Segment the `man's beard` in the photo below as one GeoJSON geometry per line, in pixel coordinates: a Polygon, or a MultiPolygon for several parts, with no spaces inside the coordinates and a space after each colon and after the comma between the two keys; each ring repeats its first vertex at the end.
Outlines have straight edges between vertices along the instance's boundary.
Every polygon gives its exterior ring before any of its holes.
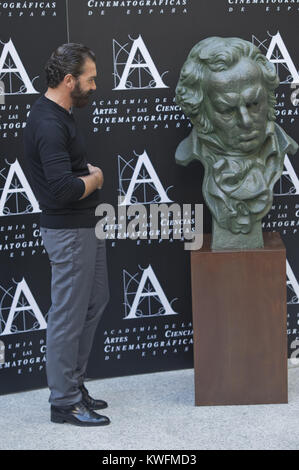
{"type": "Polygon", "coordinates": [[[81,89],[80,84],[78,79],[77,81],[74,90],[72,91],[70,96],[71,96],[73,102],[73,106],[79,108],[81,108],[87,105],[89,97],[93,92],[93,90],[89,90],[88,92],[85,92],[81,89]]]}

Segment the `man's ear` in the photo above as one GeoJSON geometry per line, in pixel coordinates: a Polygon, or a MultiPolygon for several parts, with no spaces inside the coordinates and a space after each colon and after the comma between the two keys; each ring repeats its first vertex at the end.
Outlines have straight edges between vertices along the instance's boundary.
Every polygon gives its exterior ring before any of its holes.
{"type": "Polygon", "coordinates": [[[72,91],[74,89],[75,85],[75,79],[72,74],[67,74],[66,76],[65,74],[64,80],[63,80],[66,87],[68,88],[72,91]]]}

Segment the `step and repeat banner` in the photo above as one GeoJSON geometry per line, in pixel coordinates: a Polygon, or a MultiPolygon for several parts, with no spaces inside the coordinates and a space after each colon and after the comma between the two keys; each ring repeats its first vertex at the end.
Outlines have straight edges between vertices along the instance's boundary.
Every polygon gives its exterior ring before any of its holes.
{"type": "MultiPolygon", "coordinates": [[[[97,331],[88,369],[90,379],[193,367],[192,314],[190,267],[190,251],[186,250],[178,221],[195,225],[195,204],[203,204],[202,187],[204,172],[200,163],[193,162],[187,167],[177,166],[174,156],[177,145],[191,132],[192,126],[175,101],[175,89],[181,68],[191,48],[199,41],[210,36],[240,37],[254,43],[276,65],[281,81],[277,94],[277,121],[295,140],[299,141],[299,56],[298,39],[299,1],[267,0],[84,0],[22,1],[0,1],[0,321],[0,394],[46,386],[45,368],[47,313],[50,306],[50,265],[39,231],[39,206],[29,183],[29,177],[23,154],[22,140],[26,119],[35,100],[46,90],[43,67],[51,52],[59,45],[68,42],[81,42],[96,52],[98,76],[97,90],[86,108],[75,111],[75,117],[84,134],[90,162],[102,168],[105,178],[101,201],[114,207],[114,215],[110,220],[106,238],[111,299],[97,331]],[[163,203],[169,206],[176,202],[182,209],[179,217],[161,225],[154,238],[131,239],[127,230],[120,229],[130,221],[132,206],[139,204],[149,207],[163,203]]],[[[298,245],[299,215],[299,154],[292,156],[286,155],[284,172],[276,186],[273,206],[263,223],[264,231],[279,231],[287,248],[288,333],[289,357],[299,349],[299,268],[298,245]]],[[[211,233],[211,216],[205,206],[203,214],[204,232],[211,233]]],[[[151,217],[145,214],[139,228],[144,234],[151,226],[151,217]]]]}

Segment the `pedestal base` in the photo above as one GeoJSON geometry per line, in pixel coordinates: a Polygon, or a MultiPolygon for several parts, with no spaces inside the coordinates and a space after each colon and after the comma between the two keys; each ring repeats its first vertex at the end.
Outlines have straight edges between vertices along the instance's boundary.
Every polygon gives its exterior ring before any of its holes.
{"type": "Polygon", "coordinates": [[[222,228],[214,218],[213,221],[213,231],[212,238],[211,247],[213,251],[234,250],[246,250],[259,249],[264,247],[262,227],[261,221],[257,221],[253,226],[251,232],[246,234],[238,233],[240,234],[234,234],[231,232],[222,228]]]}
{"type": "Polygon", "coordinates": [[[204,244],[202,250],[191,252],[192,290],[194,339],[195,395],[196,406],[211,405],[237,405],[287,403],[288,399],[287,380],[287,335],[286,290],[286,255],[285,248],[278,233],[264,233],[264,248],[247,251],[234,251],[212,252],[210,246],[212,236],[204,236],[204,244]]]}

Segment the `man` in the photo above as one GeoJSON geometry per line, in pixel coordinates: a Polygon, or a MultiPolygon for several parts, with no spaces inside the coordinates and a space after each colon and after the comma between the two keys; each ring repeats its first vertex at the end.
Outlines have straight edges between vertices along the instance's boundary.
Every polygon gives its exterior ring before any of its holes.
{"type": "Polygon", "coordinates": [[[72,112],[72,107],[82,107],[86,105],[89,97],[96,88],[95,81],[97,76],[95,56],[90,49],[80,44],[65,44],[54,50],[45,67],[48,89],[34,104],[28,118],[24,136],[24,147],[32,186],[40,205],[40,231],[52,268],[51,298],[52,302],[48,315],[47,342],[47,361],[46,365],[48,385],[50,389],[51,421],[58,423],[66,422],[81,426],[97,426],[110,424],[110,419],[93,411],[108,407],[105,401],[91,398],[83,382],[96,328],[109,299],[109,292],[106,262],[105,241],[97,239],[95,235],[95,209],[99,202],[99,195],[103,182],[103,174],[100,168],[87,163],[85,145],[77,127],[72,112]]]}
{"type": "Polygon", "coordinates": [[[205,176],[203,184],[203,194],[213,216],[213,249],[242,249],[261,248],[263,244],[261,220],[268,212],[272,206],[274,185],[281,175],[286,152],[295,153],[298,147],[295,141],[290,137],[275,122],[275,90],[279,83],[275,66],[253,44],[238,38],[227,38],[211,37],[201,41],[192,49],[182,69],[180,78],[176,91],[176,100],[195,126],[191,135],[178,146],[176,153],[176,162],[185,166],[194,159],[199,159],[205,165],[205,176]]]}

